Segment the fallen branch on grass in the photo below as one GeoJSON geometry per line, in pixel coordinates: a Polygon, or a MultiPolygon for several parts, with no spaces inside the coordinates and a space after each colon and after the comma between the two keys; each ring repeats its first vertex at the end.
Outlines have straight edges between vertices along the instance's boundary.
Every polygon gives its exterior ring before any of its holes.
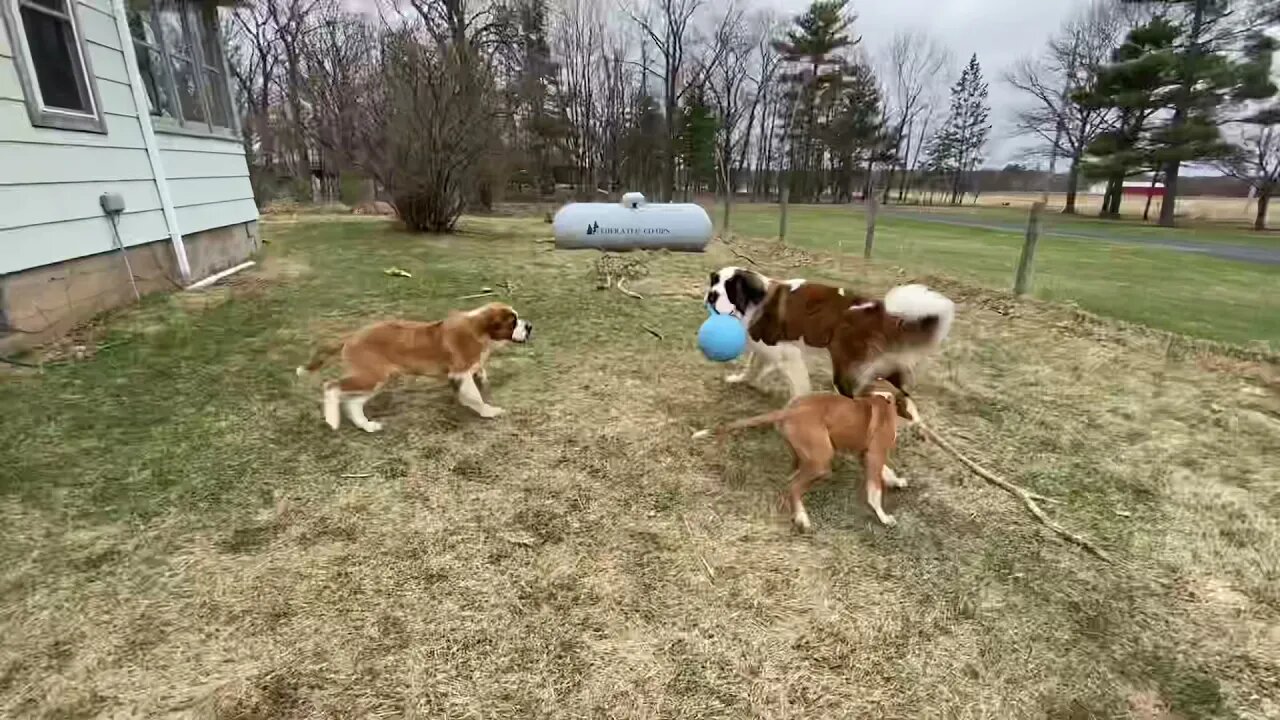
{"type": "Polygon", "coordinates": [[[729,251],[736,256],[746,261],[752,265],[759,267],[759,263],[749,256],[736,250],[732,247],[727,245],[726,242],[726,246],[729,251]]]}
{"type": "Polygon", "coordinates": [[[1044,525],[1064,539],[1080,547],[1106,563],[1114,563],[1113,558],[1090,540],[1084,537],[1069,531],[1048,517],[1035,500],[1048,501],[1045,497],[1034,493],[1003,479],[974,462],[945,440],[924,423],[917,423],[917,427],[922,431],[926,438],[957,458],[963,465],[983,479],[1020,499],[1032,515],[1044,525]]]}
{"type": "Polygon", "coordinates": [[[495,294],[491,289],[486,288],[481,292],[459,297],[458,300],[464,300],[475,299],[483,297],[491,296],[495,294]]]}
{"type": "Polygon", "coordinates": [[[660,340],[664,340],[664,336],[658,331],[645,324],[641,324],[642,328],[655,337],[660,340]]]}
{"type": "MultiPolygon", "coordinates": [[[[715,571],[700,551],[695,553],[702,564],[707,574],[709,581],[714,584],[716,578],[715,571]]],[[[682,515],[682,519],[691,540],[697,537],[690,522],[687,517],[682,515]]]]}
{"type": "Polygon", "coordinates": [[[643,296],[626,288],[624,284],[626,279],[621,278],[616,281],[615,287],[624,294],[633,298],[644,300],[643,296]]]}

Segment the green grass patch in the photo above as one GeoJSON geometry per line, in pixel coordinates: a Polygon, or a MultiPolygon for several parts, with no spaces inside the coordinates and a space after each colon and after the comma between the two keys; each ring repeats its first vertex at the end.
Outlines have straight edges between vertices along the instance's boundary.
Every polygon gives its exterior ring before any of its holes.
{"type": "MultiPolygon", "coordinates": [[[[1280,349],[1280,295],[1273,290],[1280,284],[1280,266],[1249,264],[1163,249],[1044,236],[1039,241],[1034,278],[1035,297],[1072,304],[1091,312],[1160,329],[1245,346],[1280,349]]],[[[886,217],[877,224],[875,261],[898,266],[914,273],[930,273],[959,278],[994,290],[1011,289],[1023,240],[1018,234],[886,217]]],[[[846,206],[792,206],[789,219],[789,242],[820,250],[859,254],[865,240],[865,216],[846,206]]],[[[735,209],[734,232],[766,239],[777,234],[777,207],[770,205],[745,205],[735,209]]]]}
{"type": "MultiPolygon", "coordinates": [[[[929,422],[984,465],[1059,502],[1045,506],[1056,521],[1099,542],[1125,564],[1110,568],[1046,531],[1011,497],[978,481],[937,449],[904,431],[892,464],[912,485],[886,498],[899,526],[881,528],[863,503],[858,463],[845,463],[808,500],[817,531],[795,536],[776,504],[791,458],[769,429],[740,433],[722,445],[689,440],[693,430],[779,406],[779,386],[753,389],[723,383],[728,367],[703,360],[694,345],[706,272],[737,260],[718,242],[705,255],[649,254],[649,276],[630,285],[644,300],[595,288],[594,253],[554,251],[540,219],[467,219],[459,236],[411,236],[378,221],[265,222],[266,250],[258,266],[209,291],[155,297],[103,320],[103,348],[86,359],[0,380],[0,717],[153,717],[238,718],[387,717],[1270,717],[1280,692],[1273,634],[1280,621],[1280,478],[1274,461],[1280,409],[1270,388],[1275,368],[1208,355],[1177,357],[1148,335],[1079,320],[1072,312],[951,282],[961,313],[941,355],[922,366],[914,394],[929,422]],[[485,301],[461,299],[487,286],[537,325],[532,343],[501,349],[490,361],[494,401],[508,413],[489,422],[458,406],[443,381],[397,382],[366,408],[386,429],[375,435],[323,425],[318,382],[293,375],[316,343],[380,317],[435,318],[485,301]],[[384,275],[394,265],[413,278],[384,275]]],[[[773,275],[829,278],[878,293],[903,278],[892,267],[743,241],[737,246],[773,275]]],[[[818,248],[834,225],[798,212],[796,233],[818,248]]],[[[918,252],[983,241],[934,239],[918,252]]],[[[817,388],[831,377],[821,357],[812,364],[817,388]]]]}

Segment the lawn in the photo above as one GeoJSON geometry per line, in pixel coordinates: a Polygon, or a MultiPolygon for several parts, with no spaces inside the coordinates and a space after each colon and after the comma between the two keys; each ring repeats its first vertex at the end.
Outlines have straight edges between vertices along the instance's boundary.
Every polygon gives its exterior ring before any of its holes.
{"type": "MultiPolygon", "coordinates": [[[[1074,304],[1091,312],[1160,329],[1240,345],[1280,351],[1280,266],[1250,264],[1160,249],[1045,236],[1040,239],[1034,277],[1036,298],[1074,304]]],[[[875,259],[919,272],[938,273],[1000,291],[1011,287],[1023,240],[1020,234],[885,217],[877,223],[875,259]]],[[[864,214],[847,206],[792,206],[789,218],[788,240],[797,245],[832,252],[842,242],[845,252],[860,254],[865,234],[864,214]]],[[[778,209],[772,205],[736,205],[732,222],[734,232],[757,237],[776,237],[778,209]]]]}
{"type": "MultiPolygon", "coordinates": [[[[1280,231],[1272,230],[1261,232],[1254,231],[1246,223],[1181,219],[1178,228],[1163,228],[1151,222],[1141,222],[1140,207],[1129,208],[1124,219],[1102,219],[1090,211],[1068,216],[1052,209],[1042,215],[1044,228],[1070,233],[1077,232],[1090,235],[1108,234],[1135,240],[1159,240],[1265,248],[1280,250],[1280,231]]],[[[902,206],[898,209],[907,212],[936,214],[943,217],[951,216],[977,222],[1024,227],[1028,217],[1027,206],[995,207],[980,204],[955,207],[946,205],[920,206],[902,206]]],[[[1153,208],[1153,217],[1159,214],[1153,208]]]]}
{"type": "MultiPolygon", "coordinates": [[[[736,260],[719,242],[705,255],[652,254],[649,278],[631,284],[645,299],[595,289],[592,253],[553,251],[541,220],[469,219],[457,237],[409,236],[380,221],[308,218],[263,226],[269,243],[258,267],[206,292],[154,297],[83,332],[91,357],[0,380],[0,717],[417,718],[663,717],[1102,718],[1262,718],[1280,715],[1280,381],[1275,366],[1234,360],[958,282],[935,280],[961,307],[944,353],[921,368],[915,393],[927,420],[986,466],[1057,501],[1045,508],[1060,523],[1095,540],[1121,561],[1107,566],[1047,532],[1011,497],[985,484],[908,431],[893,464],[913,485],[887,498],[899,526],[881,528],[858,497],[859,472],[851,462],[809,499],[816,532],[797,536],[774,506],[790,457],[770,431],[744,432],[721,447],[688,439],[696,428],[778,406],[780,396],[722,383],[726,367],[706,362],[693,347],[706,271],[736,260]],[[490,374],[504,417],[486,422],[459,408],[437,381],[404,381],[367,408],[387,429],[375,435],[323,425],[318,385],[292,373],[317,341],[380,316],[436,317],[488,286],[538,326],[532,343],[495,354],[490,374]],[[394,265],[413,278],[384,275],[394,265]]],[[[735,248],[778,276],[841,279],[873,292],[916,275],[743,240],[735,248]]]]}

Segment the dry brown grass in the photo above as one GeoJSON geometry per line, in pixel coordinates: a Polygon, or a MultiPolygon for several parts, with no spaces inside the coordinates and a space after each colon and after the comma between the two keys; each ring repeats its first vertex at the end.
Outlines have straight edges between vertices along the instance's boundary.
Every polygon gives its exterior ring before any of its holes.
{"type": "MultiPolygon", "coordinates": [[[[1177,215],[1186,220],[1218,223],[1249,224],[1254,221],[1257,210],[1256,202],[1241,198],[1206,196],[1191,196],[1178,199],[1177,215]]],[[[1005,206],[1027,208],[1042,197],[1040,193],[994,193],[980,195],[976,204],[993,208],[1005,206]]],[[[1077,208],[1080,213],[1095,215],[1101,208],[1102,195],[1082,193],[1077,196],[1077,208]]],[[[1139,198],[1126,198],[1123,204],[1125,214],[1141,216],[1146,200],[1139,198]]],[[[1059,210],[1065,206],[1065,193],[1051,193],[1048,204],[1049,210],[1059,210]]],[[[1272,207],[1268,213],[1268,225],[1273,228],[1280,219],[1280,209],[1272,207]]],[[[1152,204],[1152,217],[1158,216],[1161,202],[1157,199],[1152,204]]]]}
{"type": "MultiPolygon", "coordinates": [[[[914,484],[887,499],[899,527],[880,528],[856,495],[857,468],[847,467],[809,502],[817,532],[797,537],[774,505],[789,459],[770,432],[746,433],[721,449],[688,441],[691,430],[776,405],[780,398],[728,386],[692,345],[704,272],[737,259],[718,243],[707,256],[653,254],[642,301],[591,289],[592,253],[563,253],[534,242],[544,224],[490,218],[469,223],[462,238],[420,239],[327,222],[274,230],[268,261],[308,268],[254,294],[205,307],[164,305],[166,331],[132,335],[127,357],[105,353],[62,374],[0,386],[7,415],[0,433],[22,476],[0,477],[0,716],[261,718],[456,717],[1264,718],[1280,716],[1280,382],[1273,364],[1219,356],[1071,313],[932,278],[962,305],[954,337],[921,374],[916,395],[932,424],[991,468],[1062,502],[1047,509],[1062,523],[1097,540],[1125,562],[1109,568],[1045,531],[1008,496],[970,477],[939,451],[907,435],[894,463],[914,484]],[[387,313],[431,317],[477,286],[517,280],[511,301],[539,327],[533,345],[504,352],[494,362],[495,397],[510,413],[496,422],[477,421],[430,381],[403,383],[369,411],[388,425],[377,437],[321,425],[317,388],[288,378],[313,333],[387,313]],[[385,278],[380,271],[392,263],[414,272],[413,282],[385,278]]],[[[882,291],[907,272],[775,251],[769,242],[737,245],[779,275],[801,263],[804,274],[882,291]]]]}

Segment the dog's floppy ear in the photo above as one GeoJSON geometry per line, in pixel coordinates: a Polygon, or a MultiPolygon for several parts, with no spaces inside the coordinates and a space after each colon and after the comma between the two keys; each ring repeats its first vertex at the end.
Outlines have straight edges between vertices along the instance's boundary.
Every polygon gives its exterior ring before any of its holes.
{"type": "Polygon", "coordinates": [[[876,391],[866,396],[870,401],[867,415],[868,425],[865,436],[870,447],[881,435],[887,435],[891,437],[894,430],[895,421],[894,402],[893,398],[882,392],[876,391]]]}
{"type": "Polygon", "coordinates": [[[497,303],[491,303],[480,310],[481,325],[483,333],[493,339],[500,340],[506,340],[511,339],[517,320],[516,312],[510,307],[497,303]]]}
{"type": "Polygon", "coordinates": [[[738,270],[724,282],[725,291],[728,298],[733,305],[745,314],[751,308],[758,305],[766,298],[767,288],[764,279],[755,272],[743,270],[738,270]]]}

